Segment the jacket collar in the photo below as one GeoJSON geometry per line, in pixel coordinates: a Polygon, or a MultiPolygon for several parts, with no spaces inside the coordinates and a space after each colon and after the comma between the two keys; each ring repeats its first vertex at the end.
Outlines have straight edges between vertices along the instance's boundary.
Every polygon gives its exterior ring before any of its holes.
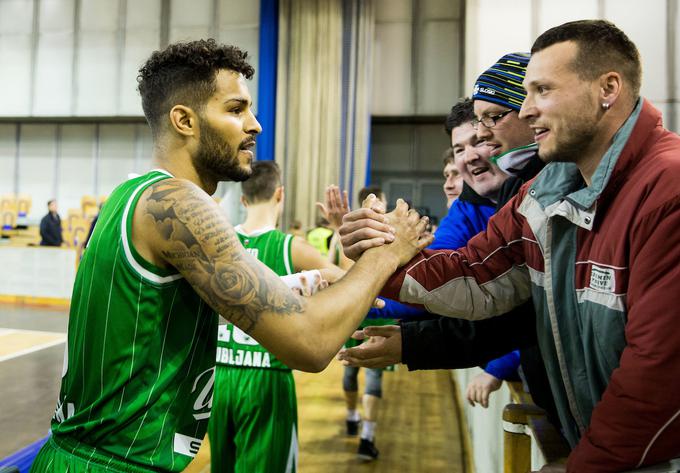
{"type": "Polygon", "coordinates": [[[475,205],[483,205],[491,207],[495,207],[497,205],[491,200],[481,196],[472,189],[468,184],[464,182],[463,189],[461,193],[458,197],[459,200],[475,205]]]}
{"type": "Polygon", "coordinates": [[[566,197],[581,209],[588,209],[592,207],[606,187],[612,175],[618,160],[622,153],[632,134],[634,128],[642,109],[642,99],[639,99],[637,104],[629,117],[615,134],[611,145],[604,155],[597,167],[592,177],[591,185],[583,188],[566,197]]]}
{"type": "Polygon", "coordinates": [[[497,164],[500,169],[505,173],[511,175],[518,175],[536,156],[538,150],[538,146],[536,143],[532,143],[525,146],[514,148],[502,154],[491,158],[491,161],[497,164]]]}
{"type": "Polygon", "coordinates": [[[646,100],[642,100],[642,109],[632,134],[621,153],[613,170],[607,187],[603,190],[600,196],[600,201],[613,198],[623,182],[629,175],[631,168],[635,167],[640,160],[642,152],[649,146],[649,140],[658,139],[659,135],[663,130],[662,117],[661,112],[654,107],[651,103],[646,100]]]}

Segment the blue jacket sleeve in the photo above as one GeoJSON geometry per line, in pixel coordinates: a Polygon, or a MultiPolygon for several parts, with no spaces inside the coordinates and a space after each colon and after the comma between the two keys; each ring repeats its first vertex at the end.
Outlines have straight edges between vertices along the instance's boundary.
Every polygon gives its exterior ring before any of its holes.
{"type": "Polygon", "coordinates": [[[385,302],[385,307],[381,309],[375,308],[370,309],[367,315],[367,319],[374,319],[378,318],[383,319],[408,319],[408,320],[424,316],[431,316],[431,314],[424,310],[412,307],[394,300],[382,298],[385,302]]]}
{"type": "Polygon", "coordinates": [[[519,378],[517,371],[520,365],[520,354],[518,350],[516,350],[491,361],[485,366],[484,371],[499,379],[509,381],[517,381],[519,378]]]}
{"type": "Polygon", "coordinates": [[[494,207],[484,205],[474,204],[457,199],[452,204],[447,214],[442,220],[436,232],[434,241],[429,247],[429,249],[457,249],[467,245],[468,240],[480,232],[486,229],[488,220],[495,211],[494,207]]]}

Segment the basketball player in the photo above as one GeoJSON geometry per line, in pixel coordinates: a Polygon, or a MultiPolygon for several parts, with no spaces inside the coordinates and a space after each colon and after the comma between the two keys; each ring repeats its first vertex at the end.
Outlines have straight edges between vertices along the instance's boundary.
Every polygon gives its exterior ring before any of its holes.
{"type": "MultiPolygon", "coordinates": [[[[208,430],[211,450],[211,468],[213,472],[274,473],[295,472],[297,467],[297,406],[294,380],[291,369],[235,325],[228,323],[219,327],[214,401],[208,430]]],[[[283,208],[284,194],[279,166],[273,161],[260,161],[252,164],[252,174],[242,185],[242,202],[246,209],[246,221],[235,227],[236,235],[246,250],[280,276],[288,275],[294,272],[324,268],[334,274],[333,279],[341,277],[345,273],[332,264],[304,239],[286,234],[276,229],[283,208]]]]}
{"type": "Polygon", "coordinates": [[[206,432],[212,400],[215,367],[217,312],[255,339],[290,368],[320,372],[359,323],[389,276],[431,240],[420,236],[427,222],[399,201],[393,214],[385,218],[396,232],[385,240],[393,243],[366,252],[347,275],[331,287],[305,299],[294,293],[272,271],[243,249],[225,215],[211,197],[221,180],[243,181],[250,175],[255,137],[262,130],[251,109],[252,103],[246,82],[255,72],[239,49],[204,40],[172,45],[154,53],[141,69],[138,78],[144,112],[152,130],[154,170],[117,186],[103,207],[74,282],[61,390],[52,424],[52,434],[32,465],[33,472],[121,472],[182,471],[195,455],[206,432]]]}

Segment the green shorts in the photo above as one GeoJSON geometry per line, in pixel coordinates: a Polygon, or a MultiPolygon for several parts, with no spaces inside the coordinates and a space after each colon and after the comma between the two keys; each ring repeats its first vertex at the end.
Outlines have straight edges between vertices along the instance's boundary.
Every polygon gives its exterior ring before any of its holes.
{"type": "Polygon", "coordinates": [[[155,471],[146,468],[124,462],[120,459],[98,453],[91,447],[84,445],[79,446],[77,442],[63,439],[56,441],[53,436],[40,449],[31,467],[30,473],[102,473],[106,472],[113,473],[151,473],[155,471]]]}
{"type": "Polygon", "coordinates": [[[298,454],[297,437],[297,406],[294,380],[291,371],[242,368],[216,365],[214,396],[208,432],[211,449],[211,471],[225,473],[292,473],[296,471],[298,454]]]}

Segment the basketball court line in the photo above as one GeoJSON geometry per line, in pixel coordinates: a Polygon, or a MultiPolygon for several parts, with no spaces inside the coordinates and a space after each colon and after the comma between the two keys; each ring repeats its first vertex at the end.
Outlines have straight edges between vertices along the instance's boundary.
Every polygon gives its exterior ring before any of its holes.
{"type": "Polygon", "coordinates": [[[66,341],[66,333],[14,329],[0,328],[0,362],[9,360],[61,344],[66,341]]]}

